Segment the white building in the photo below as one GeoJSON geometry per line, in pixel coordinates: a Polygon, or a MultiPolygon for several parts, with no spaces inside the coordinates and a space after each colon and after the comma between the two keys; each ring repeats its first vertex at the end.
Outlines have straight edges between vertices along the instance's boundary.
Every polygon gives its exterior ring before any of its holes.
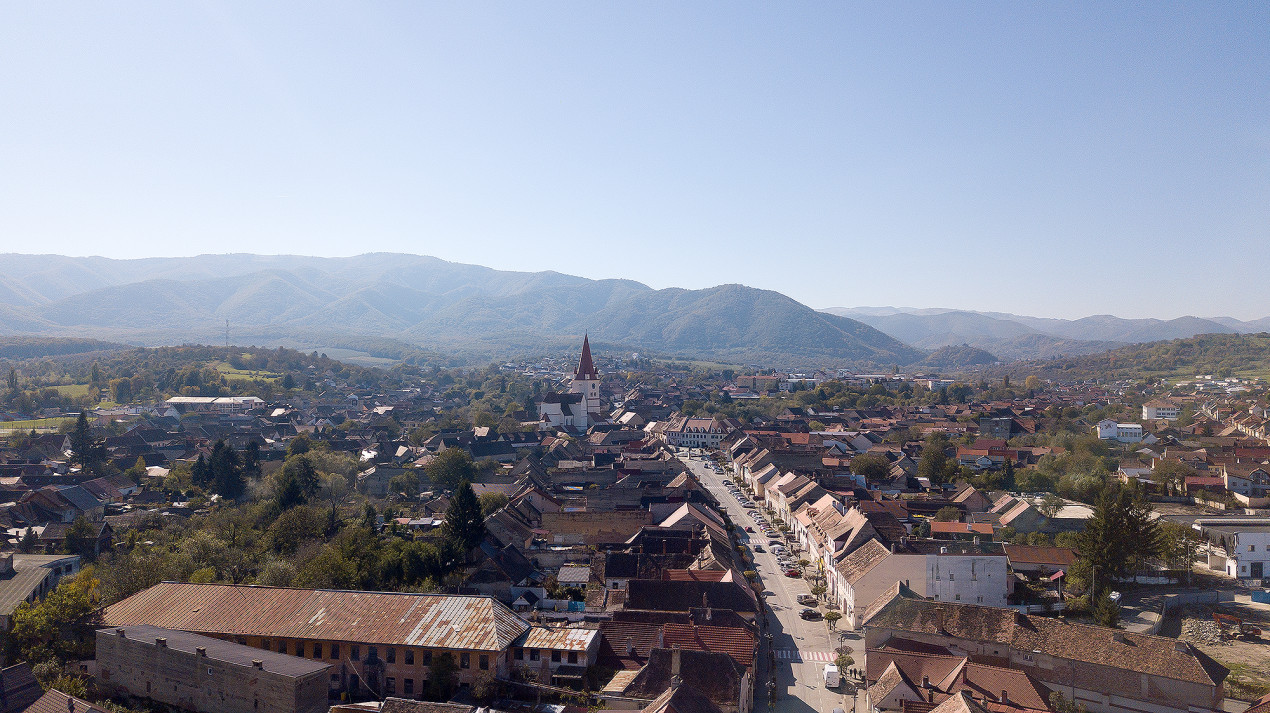
{"type": "Polygon", "coordinates": [[[1262,580],[1270,576],[1270,518],[1216,518],[1196,520],[1192,527],[1206,536],[1211,546],[1208,556],[1208,564],[1211,569],[1224,572],[1232,578],[1243,580],[1262,580]]]}
{"type": "Polygon", "coordinates": [[[716,448],[726,435],[727,431],[722,422],[714,418],[703,418],[687,417],[681,415],[673,419],[662,433],[667,444],[676,447],[705,448],[716,448]]]}
{"type": "Polygon", "coordinates": [[[569,384],[569,391],[565,393],[553,392],[545,394],[538,406],[539,423],[541,429],[554,428],[586,432],[592,424],[602,421],[604,409],[600,393],[600,377],[592,359],[589,344],[589,336],[585,336],[578,365],[569,384]]]}
{"type": "Polygon", "coordinates": [[[1124,443],[1135,443],[1143,440],[1144,432],[1141,424],[1129,423],[1119,423],[1111,419],[1104,419],[1095,426],[1094,430],[1100,440],[1114,440],[1124,443]]]}
{"type": "Polygon", "coordinates": [[[898,582],[932,600],[1004,607],[1012,588],[1012,580],[1008,571],[1008,559],[999,545],[983,545],[960,542],[914,541],[906,544],[903,551],[893,552],[876,540],[871,540],[841,560],[829,574],[834,580],[833,595],[844,616],[843,621],[849,629],[857,628],[867,607],[898,582]]]}
{"type": "Polygon", "coordinates": [[[1145,420],[1165,420],[1172,421],[1177,419],[1179,415],[1179,407],[1175,404],[1167,400],[1157,399],[1145,403],[1142,407],[1142,418],[1145,420]]]}

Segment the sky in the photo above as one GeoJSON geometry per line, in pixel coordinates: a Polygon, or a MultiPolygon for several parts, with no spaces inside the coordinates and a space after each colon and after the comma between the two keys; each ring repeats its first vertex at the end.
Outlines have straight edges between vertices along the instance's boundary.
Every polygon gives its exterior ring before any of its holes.
{"type": "Polygon", "coordinates": [[[635,279],[659,288],[739,283],[778,290],[814,307],[877,305],[966,308],[1060,317],[1267,316],[1270,305],[1270,6],[1264,2],[927,3],[779,2],[189,2],[36,3],[0,0],[0,252],[137,257],[239,252],[340,256],[382,251],[414,253],[500,268],[635,279]]]}

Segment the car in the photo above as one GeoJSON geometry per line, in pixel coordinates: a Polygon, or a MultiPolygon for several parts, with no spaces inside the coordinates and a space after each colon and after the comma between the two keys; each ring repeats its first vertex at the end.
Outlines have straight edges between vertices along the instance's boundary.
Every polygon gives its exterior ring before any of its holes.
{"type": "Polygon", "coordinates": [[[756,544],[753,548],[754,551],[760,553],[764,553],[765,549],[760,545],[756,544]]]}
{"type": "Polygon", "coordinates": [[[798,569],[787,569],[784,573],[785,576],[791,578],[799,578],[802,576],[798,569]]]}
{"type": "Polygon", "coordinates": [[[803,608],[799,614],[800,618],[807,620],[818,620],[822,618],[822,614],[818,610],[809,608],[803,608]]]}
{"type": "Polygon", "coordinates": [[[753,528],[747,525],[744,529],[745,532],[749,533],[753,533],[755,532],[753,528]]]}
{"type": "Polygon", "coordinates": [[[806,606],[815,606],[818,602],[817,598],[809,594],[800,594],[797,598],[797,603],[806,606]]]}

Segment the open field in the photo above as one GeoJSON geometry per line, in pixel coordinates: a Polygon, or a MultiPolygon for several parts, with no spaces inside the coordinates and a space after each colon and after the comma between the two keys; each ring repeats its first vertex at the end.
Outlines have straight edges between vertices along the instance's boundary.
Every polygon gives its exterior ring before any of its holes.
{"type": "Polygon", "coordinates": [[[224,362],[218,362],[213,366],[228,380],[257,380],[274,381],[279,380],[283,377],[279,373],[261,370],[254,370],[236,369],[229,364],[224,362]]]}
{"type": "Polygon", "coordinates": [[[61,385],[50,387],[55,389],[64,396],[75,398],[90,395],[94,391],[90,384],[71,384],[69,385],[61,385]]]}
{"type": "Polygon", "coordinates": [[[0,432],[27,431],[34,429],[41,431],[55,431],[64,423],[73,423],[75,419],[69,418],[48,418],[46,419],[37,419],[18,421],[0,421],[0,432]]]}
{"type": "Polygon", "coordinates": [[[388,368],[400,363],[399,360],[373,356],[365,352],[342,348],[319,348],[311,351],[316,351],[333,359],[357,366],[388,368]]]}

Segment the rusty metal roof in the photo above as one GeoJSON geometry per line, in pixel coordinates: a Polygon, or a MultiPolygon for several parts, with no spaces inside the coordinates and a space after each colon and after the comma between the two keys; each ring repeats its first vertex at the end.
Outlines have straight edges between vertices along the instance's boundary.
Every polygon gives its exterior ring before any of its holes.
{"type": "Polygon", "coordinates": [[[599,635],[599,631],[595,629],[533,626],[516,642],[517,646],[524,648],[533,648],[568,651],[585,651],[599,635]]]}
{"type": "Polygon", "coordinates": [[[163,582],[103,610],[104,626],[151,625],[199,633],[309,639],[452,649],[502,651],[531,627],[507,607],[490,597],[357,591],[296,589],[255,586],[163,582]]]}

